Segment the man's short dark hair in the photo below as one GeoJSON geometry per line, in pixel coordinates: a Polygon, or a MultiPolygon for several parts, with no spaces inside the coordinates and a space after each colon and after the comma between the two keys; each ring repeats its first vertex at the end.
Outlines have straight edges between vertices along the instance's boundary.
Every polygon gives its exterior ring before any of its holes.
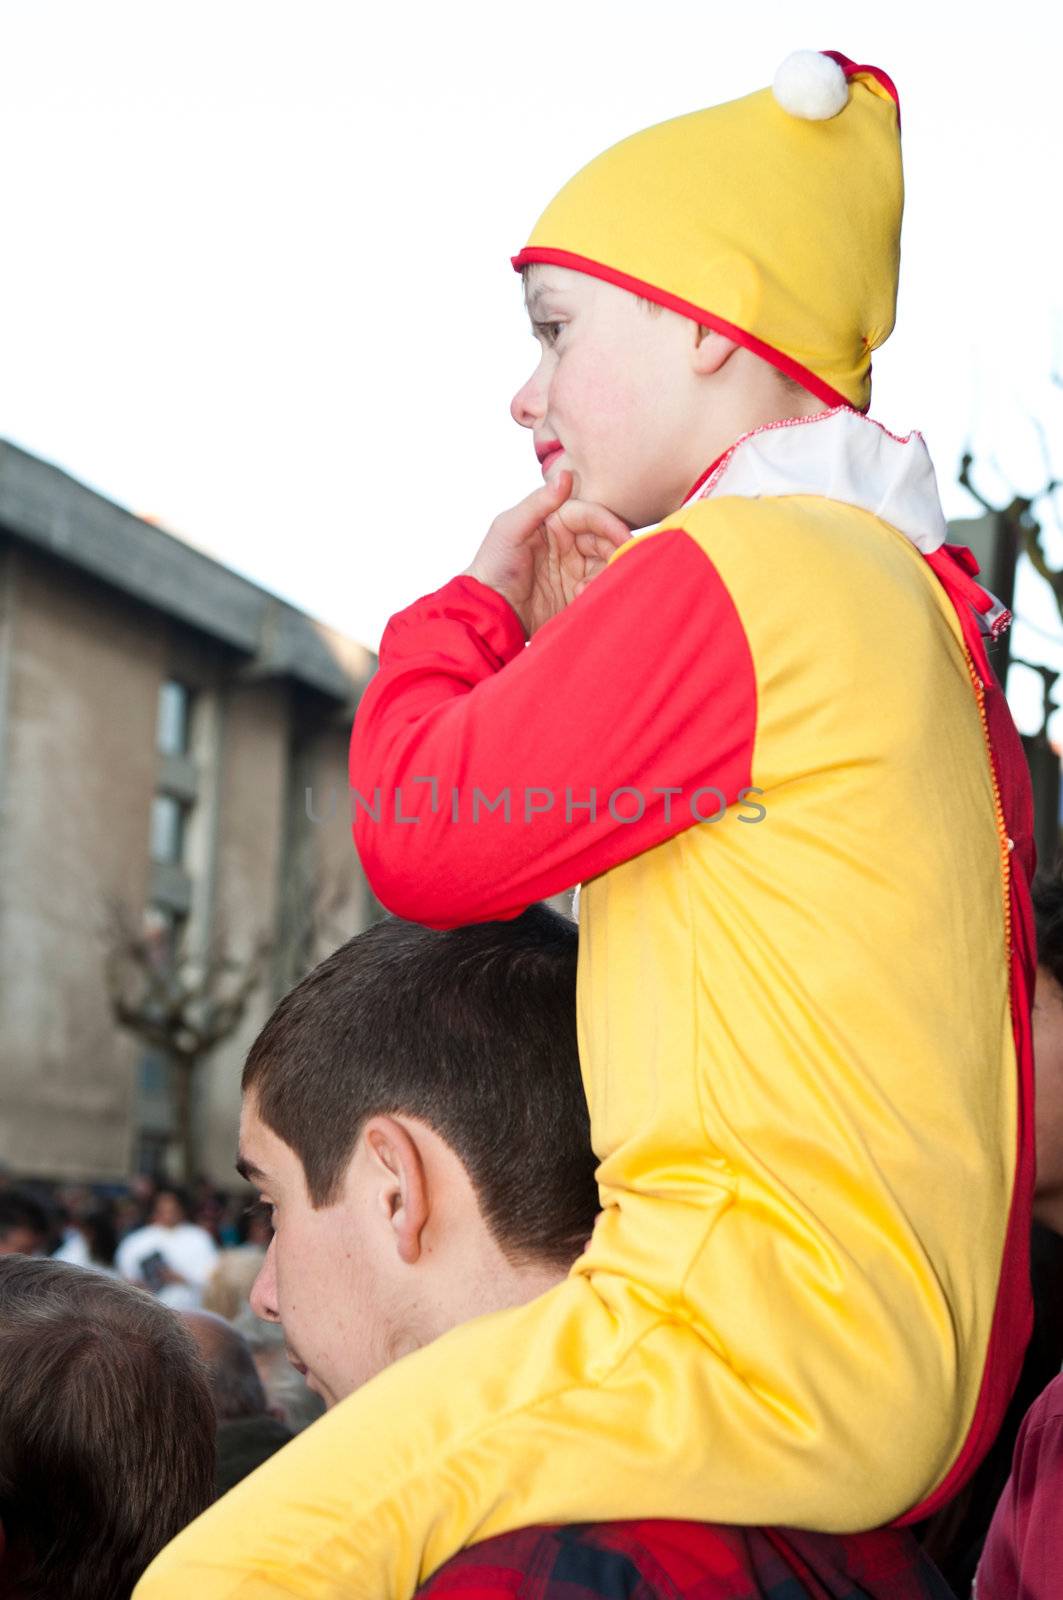
{"type": "Polygon", "coordinates": [[[243,1090],[255,1092],[258,1115],[301,1159],[312,1204],[319,1207],[334,1203],[362,1127],[373,1114],[402,1114],[424,1120],[455,1150],[470,1174],[486,1224],[510,1260],[570,1264],[590,1234],[598,1204],[587,1108],[580,1074],[576,1030],[577,929],[568,919],[539,904],[512,921],[479,924],[439,933],[392,917],[376,924],[338,949],[283,999],[252,1046],[243,1074],[243,1090]]]}
{"type": "Polygon", "coordinates": [[[12,1255],[0,1258],[0,1516],[7,1544],[5,1561],[15,1567],[19,1593],[32,1600],[125,1600],[152,1557],[213,1500],[215,1420],[206,1378],[191,1337],[170,1310],[141,1291],[97,1272],[53,1260],[12,1255]]]}

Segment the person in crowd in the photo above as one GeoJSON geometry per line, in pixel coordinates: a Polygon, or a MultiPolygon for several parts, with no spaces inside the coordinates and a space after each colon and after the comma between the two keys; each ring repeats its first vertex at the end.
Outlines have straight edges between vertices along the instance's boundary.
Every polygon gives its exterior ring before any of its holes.
{"type": "Polygon", "coordinates": [[[260,1320],[249,1305],[234,1318],[233,1325],[250,1349],[272,1413],[285,1423],[293,1435],[299,1433],[322,1416],[325,1406],[321,1396],[308,1387],[305,1375],[290,1363],[282,1327],[279,1323],[260,1320]]]}
{"type": "Polygon", "coordinates": [[[196,1309],[201,1305],[204,1290],[217,1258],[217,1247],[207,1230],[189,1221],[189,1202],[180,1189],[163,1185],[155,1194],[150,1223],[126,1236],[118,1246],[115,1261],[119,1273],[128,1280],[148,1288],[166,1304],[177,1310],[196,1309]]]}
{"type": "Polygon", "coordinates": [[[994,1513],[977,1570],[973,1591],[978,1600],[1057,1600],[1063,1589],[1063,1375],[1056,1375],[1030,1408],[1019,1429],[1009,1478],[994,1513]]]}
{"type": "Polygon", "coordinates": [[[225,1242],[222,1237],[222,1231],[226,1223],[226,1197],[222,1194],[205,1178],[201,1178],[196,1184],[190,1200],[189,1218],[209,1233],[216,1245],[220,1246],[225,1242]]]}
{"type": "Polygon", "coordinates": [[[13,1600],[125,1600],[151,1557],[213,1500],[214,1410],[194,1340],[167,1308],[125,1283],[68,1263],[10,1255],[0,1258],[0,1594],[13,1600]]]}
{"type": "Polygon", "coordinates": [[[120,1240],[150,1222],[158,1185],[156,1179],[148,1174],[136,1173],[131,1178],[126,1192],[116,1197],[115,1204],[116,1229],[120,1240]]]}
{"type": "Polygon", "coordinates": [[[66,1261],[115,1276],[119,1275],[115,1266],[117,1239],[113,1206],[94,1201],[90,1198],[84,1210],[79,1210],[69,1215],[62,1242],[52,1254],[53,1259],[66,1261]]]}
{"type": "MultiPolygon", "coordinates": [[[[598,1202],[576,1036],[577,933],[571,921],[537,906],[514,921],[439,933],[394,920],[381,922],[333,954],[282,1002],[252,1047],[245,1070],[240,1165],[273,1210],[276,1230],[251,1300],[267,1326],[281,1330],[290,1357],[334,1408],[383,1368],[483,1312],[520,1303],[562,1278],[592,1233],[598,1202]]],[[[477,1547],[442,1568],[430,1592],[477,1595],[516,1593],[520,1573],[538,1596],[707,1594],[712,1573],[727,1573],[735,1597],[766,1594],[785,1580],[794,1599],[824,1595],[928,1600],[949,1593],[908,1534],[895,1531],[841,1540],[823,1536],[646,1522],[563,1530],[539,1528],[477,1547]]],[[[258,1479],[237,1488],[239,1521],[259,1516],[258,1479]]]]}
{"type": "Polygon", "coordinates": [[[272,1238],[272,1229],[268,1215],[262,1207],[254,1206],[250,1208],[244,1207],[240,1217],[238,1244],[249,1247],[267,1249],[272,1238]]]}
{"type": "Polygon", "coordinates": [[[94,1208],[96,1202],[92,1189],[86,1185],[66,1183],[55,1186],[50,1197],[60,1238],[50,1253],[56,1259],[74,1259],[83,1254],[81,1239],[76,1227],[78,1219],[94,1208]]]}
{"type": "Polygon", "coordinates": [[[202,1304],[204,1310],[214,1312],[229,1321],[234,1321],[249,1303],[252,1286],[260,1270],[266,1250],[260,1245],[235,1245],[220,1250],[204,1290],[202,1304]]]}
{"type": "Polygon", "coordinates": [[[1050,869],[1039,873],[1034,883],[1033,898],[1037,932],[1038,963],[1033,1018],[1036,1089],[1036,1127],[1037,1177],[1033,1211],[1036,1222],[1063,1237],[1063,858],[1050,869]]]}
{"type": "Polygon", "coordinates": [[[1036,1086],[1035,1125],[1037,1167],[1030,1249],[1030,1266],[1034,1308],[1034,1326],[1014,1395],[992,1448],[968,1485],[919,1532],[925,1547],[957,1593],[966,1594],[971,1587],[992,1515],[1007,1482],[1020,1425],[1030,1407],[1063,1365],[1063,863],[1037,875],[1032,890],[1037,946],[1037,970],[1032,1021],[1036,1086]]]}
{"type": "Polygon", "coordinates": [[[46,1251],[50,1233],[49,1219],[44,1209],[34,1197],[22,1189],[11,1187],[0,1191],[0,1254],[40,1255],[46,1251]]]}
{"type": "Polygon", "coordinates": [[[216,1448],[216,1493],[221,1496],[292,1439],[291,1430],[273,1413],[246,1342],[222,1316],[202,1310],[177,1313],[195,1340],[206,1368],[217,1421],[216,1448]]]}

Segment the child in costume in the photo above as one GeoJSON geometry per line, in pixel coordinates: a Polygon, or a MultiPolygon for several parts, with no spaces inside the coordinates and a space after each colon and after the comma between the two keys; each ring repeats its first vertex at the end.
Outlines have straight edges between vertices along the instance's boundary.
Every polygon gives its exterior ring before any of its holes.
{"type": "MultiPolygon", "coordinates": [[[[528,1524],[658,1517],[850,1531],[931,1512],[965,1479],[991,1440],[1014,1381],[1030,1323],[1024,1268],[1031,1185],[1031,802],[1021,746],[985,653],[985,637],[1007,623],[966,552],[950,545],[922,438],[898,439],[867,419],[871,354],[893,327],[902,189],[896,90],[882,71],[803,51],[766,91],[641,132],[592,161],[555,198],[514,263],[560,304],[545,332],[559,376],[579,361],[582,303],[621,290],[668,309],[713,392],[726,354],[768,362],[822,404],[817,415],[793,417],[780,382],[773,416],[714,415],[728,447],[653,530],[633,539],[530,643],[487,545],[466,574],[391,622],[351,742],[359,850],[376,893],[395,912],[438,926],[505,916],[581,880],[579,1029],[603,1207],[593,1240],[564,1283],[534,1303],[462,1327],[373,1380],[236,1489],[163,1552],[136,1591],[143,1600],[259,1600],[282,1595],[403,1600],[458,1547],[528,1524]]],[[[637,393],[648,438],[677,418],[675,459],[660,460],[660,482],[674,478],[687,399],[656,382],[637,393]]],[[[562,503],[565,432],[551,418],[561,376],[543,402],[523,402],[562,503]]],[[[609,521],[589,512],[579,537],[609,541],[609,521]]],[[[568,420],[594,444],[594,417],[571,410],[568,420]]],[[[637,359],[623,344],[608,353],[617,374],[637,359]]],[[[571,464],[593,484],[592,447],[571,464]]]]}

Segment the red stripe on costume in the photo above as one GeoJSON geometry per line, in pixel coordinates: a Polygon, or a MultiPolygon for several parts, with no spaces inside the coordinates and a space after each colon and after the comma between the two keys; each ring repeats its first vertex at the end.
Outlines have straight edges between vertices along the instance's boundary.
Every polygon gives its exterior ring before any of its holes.
{"type": "Polygon", "coordinates": [[[951,599],[959,617],[978,686],[995,786],[1007,839],[1012,841],[1005,919],[1009,936],[1010,998],[1018,1077],[1015,1173],[995,1308],[976,1408],[965,1443],[943,1482],[925,1501],[897,1521],[901,1525],[925,1518],[941,1508],[968,1480],[992,1444],[1016,1385],[1032,1326],[1032,1308],[1029,1283],[1029,1242],[1034,1181],[1033,1052],[1030,1015],[1036,971],[1036,948],[1030,886],[1035,866],[1032,795],[1025,755],[1003,693],[988,661],[981,632],[969,603],[971,577],[964,571],[957,575],[952,547],[945,547],[926,558],[951,599]]]}
{"type": "Polygon", "coordinates": [[[744,330],[706,310],[643,281],[586,257],[567,251],[543,247],[527,247],[511,260],[515,271],[521,271],[525,266],[538,263],[565,267],[604,280],[707,326],[740,344],[791,378],[831,408],[856,409],[844,394],[832,387],[814,373],[777,349],[744,330]]]}
{"type": "Polygon", "coordinates": [[[355,806],[354,835],[366,875],[384,906],[434,928],[516,915],[530,903],[592,878],[695,825],[690,799],[698,788],[717,788],[731,805],[749,785],[756,717],[755,679],[749,644],[731,597],[708,557],[679,527],[636,540],[572,604],[539,631],[526,650],[515,614],[499,595],[471,578],[460,578],[392,619],[381,643],[380,665],[359,706],[351,741],[350,782],[369,805],[380,790],[377,821],[365,805],[355,806]],[[476,793],[491,800],[508,791],[510,812],[476,805],[476,793]],[[683,790],[669,801],[661,789],[683,790]]]}

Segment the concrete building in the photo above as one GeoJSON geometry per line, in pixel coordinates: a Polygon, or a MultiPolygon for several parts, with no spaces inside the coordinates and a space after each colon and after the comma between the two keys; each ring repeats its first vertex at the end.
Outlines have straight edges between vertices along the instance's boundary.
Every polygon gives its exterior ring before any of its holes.
{"type": "Polygon", "coordinates": [[[242,1055],[278,995],[320,955],[371,920],[374,909],[351,843],[346,804],[346,747],[354,705],[373,667],[373,656],[193,548],[108,501],[41,460],[0,442],[0,1162],[17,1174],[101,1180],[156,1168],[173,1157],[174,1115],[166,1062],[113,1021],[104,976],[108,918],[116,907],[165,944],[183,935],[192,951],[220,932],[234,957],[244,959],[260,938],[272,940],[267,977],[252,997],[242,1024],[201,1069],[195,1113],[203,1170],[216,1181],[232,1181],[242,1055]]]}

